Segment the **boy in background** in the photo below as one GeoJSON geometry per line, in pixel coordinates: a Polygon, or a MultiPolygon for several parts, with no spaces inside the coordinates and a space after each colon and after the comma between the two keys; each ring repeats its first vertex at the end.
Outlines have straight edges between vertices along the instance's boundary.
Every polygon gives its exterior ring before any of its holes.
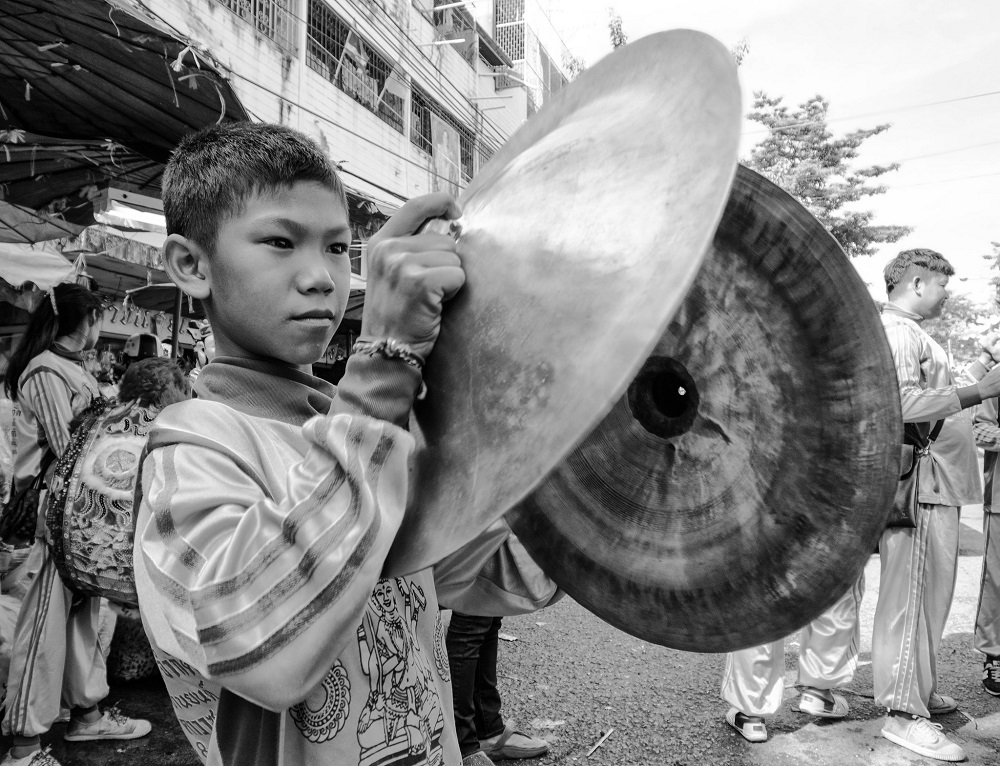
{"type": "Polygon", "coordinates": [[[277,125],[235,124],[208,128],[182,141],[167,167],[162,193],[169,235],[163,249],[166,270],[185,293],[202,301],[214,333],[218,357],[199,374],[195,400],[164,409],[154,425],[141,477],[142,502],[137,517],[135,567],[142,616],[161,663],[190,667],[198,676],[221,686],[218,705],[196,724],[211,732],[205,757],[210,764],[460,764],[438,595],[451,609],[474,605],[507,614],[538,609],[555,597],[555,585],[531,572],[534,589],[512,574],[483,588],[485,558],[504,545],[508,531],[501,522],[487,530],[493,546],[469,546],[470,553],[411,576],[386,579],[380,575],[406,506],[411,436],[405,429],[424,363],[438,336],[442,304],[463,285],[464,273],[450,236],[416,232],[429,217],[457,218],[458,205],[444,194],[418,198],[406,204],[369,243],[369,277],[360,339],[338,389],[311,375],[311,364],[323,355],[344,313],[349,294],[351,236],[344,189],[325,155],[306,137],[277,125]],[[448,582],[447,593],[437,593],[435,580],[448,582]]]}

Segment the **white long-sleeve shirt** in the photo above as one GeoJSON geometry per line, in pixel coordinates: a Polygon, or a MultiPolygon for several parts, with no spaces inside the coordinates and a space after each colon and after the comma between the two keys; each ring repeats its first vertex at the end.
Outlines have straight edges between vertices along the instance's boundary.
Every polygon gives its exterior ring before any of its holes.
{"type": "Polygon", "coordinates": [[[889,303],[883,308],[882,319],[893,358],[899,387],[903,421],[911,423],[945,421],[938,437],[931,446],[929,455],[923,459],[920,468],[919,503],[959,506],[980,502],[982,490],[978,472],[977,456],[972,430],[972,411],[963,410],[957,391],[960,387],[975,384],[976,380],[967,370],[954,374],[949,367],[947,353],[920,326],[921,317],[889,303]]]}

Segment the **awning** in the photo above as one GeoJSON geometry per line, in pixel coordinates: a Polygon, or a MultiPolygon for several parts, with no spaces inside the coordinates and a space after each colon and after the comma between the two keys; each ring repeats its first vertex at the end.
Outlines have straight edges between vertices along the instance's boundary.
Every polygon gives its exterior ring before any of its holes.
{"type": "Polygon", "coordinates": [[[246,120],[250,119],[215,61],[190,41],[182,39],[133,6],[101,0],[0,0],[0,98],[5,126],[55,138],[110,140],[163,164],[181,137],[199,128],[223,120],[246,120]]]}
{"type": "Polygon", "coordinates": [[[50,250],[22,244],[0,243],[0,278],[11,288],[18,290],[33,286],[41,290],[46,290],[68,279],[74,270],[74,265],[61,254],[50,250]]]}
{"type": "Polygon", "coordinates": [[[32,209],[0,200],[0,242],[30,244],[77,235],[83,227],[69,223],[54,216],[48,216],[38,213],[32,209]]]}

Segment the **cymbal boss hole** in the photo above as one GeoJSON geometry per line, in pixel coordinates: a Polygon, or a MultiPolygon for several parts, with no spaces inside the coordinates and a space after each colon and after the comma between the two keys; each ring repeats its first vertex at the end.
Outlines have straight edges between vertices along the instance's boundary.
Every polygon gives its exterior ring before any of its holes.
{"type": "Polygon", "coordinates": [[[670,357],[654,356],[649,357],[627,391],[629,405],[634,417],[649,433],[665,438],[680,436],[691,428],[697,416],[700,398],[695,381],[681,362],[670,357]]]}

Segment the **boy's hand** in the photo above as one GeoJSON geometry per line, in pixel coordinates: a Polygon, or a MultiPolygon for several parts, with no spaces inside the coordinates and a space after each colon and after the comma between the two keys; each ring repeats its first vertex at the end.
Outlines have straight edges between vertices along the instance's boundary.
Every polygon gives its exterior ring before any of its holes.
{"type": "Polygon", "coordinates": [[[428,218],[456,218],[462,213],[456,201],[442,192],[411,199],[368,241],[368,277],[361,329],[362,336],[375,339],[391,337],[408,344],[417,353],[426,358],[432,349],[439,333],[443,302],[451,298],[464,283],[465,277],[453,238],[444,234],[415,233],[428,218]]]}

